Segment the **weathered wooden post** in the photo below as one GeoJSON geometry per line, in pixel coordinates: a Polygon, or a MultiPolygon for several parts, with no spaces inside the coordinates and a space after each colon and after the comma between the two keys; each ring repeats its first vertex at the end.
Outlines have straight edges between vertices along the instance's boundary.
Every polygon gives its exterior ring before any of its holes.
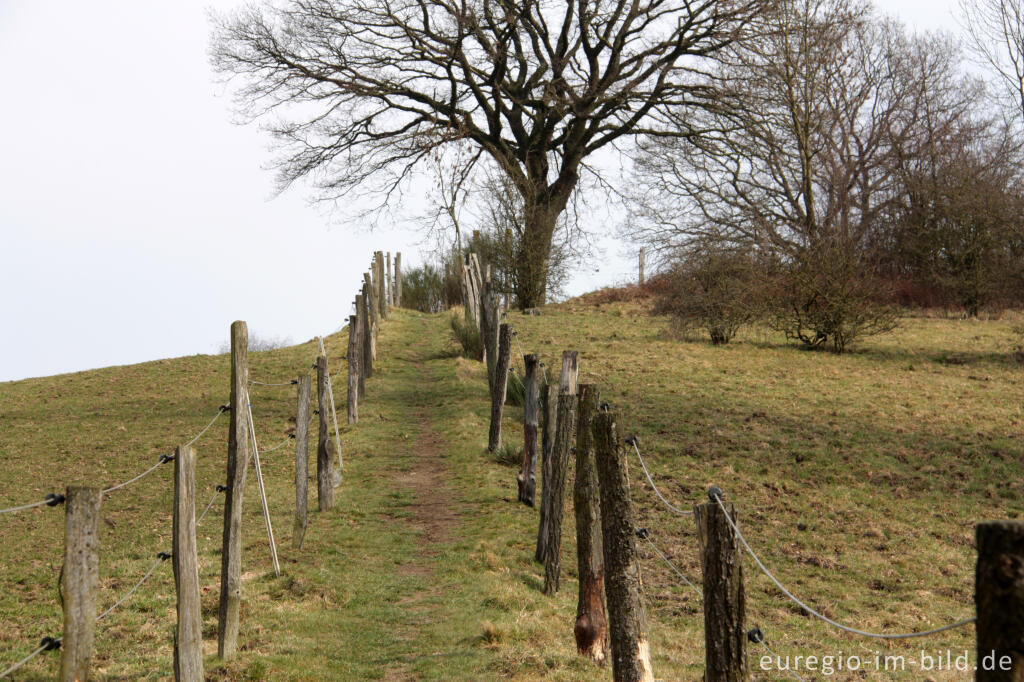
{"type": "Polygon", "coordinates": [[[350,425],[358,422],[358,404],[361,356],[360,325],[357,315],[349,316],[349,335],[347,352],[346,356],[348,367],[347,394],[347,418],[350,425]]]}
{"type": "Polygon", "coordinates": [[[482,359],[486,362],[487,366],[489,389],[493,391],[498,351],[498,337],[499,331],[496,298],[490,281],[484,281],[483,286],[483,292],[480,298],[480,323],[481,343],[483,355],[482,359]]]}
{"type": "Polygon", "coordinates": [[[606,643],[607,625],[603,600],[604,590],[604,567],[602,533],[600,518],[600,494],[595,462],[592,427],[599,403],[599,391],[596,385],[580,384],[579,389],[579,415],[577,425],[575,456],[574,508],[576,521],[579,588],[577,612],[574,634],[578,652],[601,664],[607,657],[606,643]]]}
{"type": "Polygon", "coordinates": [[[537,354],[529,354],[524,356],[525,371],[524,386],[524,445],[521,469],[517,477],[518,500],[531,507],[535,504],[537,458],[538,453],[539,407],[540,398],[539,387],[539,362],[537,354]]]}
{"type": "Polygon", "coordinates": [[[100,489],[80,486],[68,486],[65,495],[65,545],[62,590],[64,629],[61,642],[62,654],[60,679],[64,682],[74,682],[87,679],[90,661],[94,646],[94,627],[96,619],[96,592],[98,584],[99,544],[98,527],[102,494],[100,489]]]}
{"type": "MultiPolygon", "coordinates": [[[[703,602],[705,626],[705,682],[733,682],[746,681],[748,677],[746,654],[745,603],[742,567],[742,555],[738,540],[716,499],[720,499],[723,492],[714,487],[709,490],[710,502],[695,506],[694,511],[703,577],[703,602]]],[[[738,524],[734,506],[730,502],[727,506],[729,515],[738,524]]]]}
{"type": "Polygon", "coordinates": [[[241,575],[241,527],[243,495],[248,463],[250,455],[246,404],[248,377],[247,354],[247,327],[245,321],[237,321],[231,324],[231,372],[230,415],[222,554],[218,638],[218,657],[222,660],[228,660],[234,657],[237,649],[242,582],[241,575]]]}
{"type": "Polygon", "coordinates": [[[402,307],[402,281],[401,258],[401,252],[397,252],[395,258],[395,271],[394,275],[395,297],[395,307],[402,307]]]}
{"type": "Polygon", "coordinates": [[[488,448],[489,452],[497,452],[501,445],[501,424],[506,395],[511,353],[511,331],[508,324],[500,324],[499,339],[495,369],[495,377],[491,394],[492,401],[491,418],[489,431],[488,448]]]}
{"type": "Polygon", "coordinates": [[[975,680],[979,682],[1019,682],[1024,679],[1024,523],[1012,521],[992,521],[979,523],[976,527],[977,562],[975,599],[976,603],[977,654],[975,680]]]}
{"type": "MultiPolygon", "coordinates": [[[[369,342],[371,360],[376,360],[377,356],[376,344],[379,325],[379,310],[377,302],[375,288],[368,273],[364,273],[364,282],[363,295],[368,307],[369,313],[368,318],[370,327],[369,342]]],[[[372,371],[366,375],[368,378],[372,375],[372,371]]]]}
{"type": "Polygon", "coordinates": [[[593,421],[592,431],[599,485],[604,563],[605,567],[605,591],[607,597],[613,672],[615,682],[653,682],[654,678],[650,656],[650,649],[639,560],[636,549],[626,458],[622,449],[614,413],[598,412],[593,421]]]}
{"type": "Polygon", "coordinates": [[[541,405],[543,419],[542,426],[541,459],[541,474],[542,488],[537,545],[535,556],[536,562],[543,562],[546,555],[550,534],[551,501],[552,481],[552,452],[555,432],[557,425],[557,409],[559,386],[550,383],[545,385],[541,394],[542,398],[541,405]]]}
{"type": "Polygon", "coordinates": [[[195,452],[190,446],[178,446],[175,455],[174,503],[172,526],[173,530],[173,546],[172,553],[177,605],[177,626],[174,642],[174,669],[175,679],[181,682],[204,682],[202,642],[201,598],[198,571],[196,533],[195,498],[195,452]]]}
{"type": "Polygon", "coordinates": [[[311,379],[309,373],[302,373],[298,378],[295,440],[296,444],[295,455],[295,474],[296,508],[293,530],[293,545],[297,550],[302,548],[307,527],[308,509],[308,443],[310,415],[311,379]]]}
{"type": "Polygon", "coordinates": [[[544,590],[545,594],[552,594],[558,591],[560,584],[560,566],[561,534],[563,515],[565,488],[567,477],[569,456],[575,429],[577,410],[576,385],[577,369],[577,351],[564,351],[563,356],[563,366],[560,389],[557,401],[557,416],[551,458],[551,478],[545,481],[546,487],[550,479],[549,536],[544,560],[545,566],[545,579],[544,590]]]}
{"type": "Polygon", "coordinates": [[[373,364],[374,346],[370,308],[367,291],[368,287],[364,282],[361,294],[356,297],[356,304],[361,330],[360,340],[361,352],[361,362],[359,376],[359,398],[365,397],[365,380],[373,376],[373,364]]]}
{"type": "Polygon", "coordinates": [[[375,295],[379,312],[379,317],[381,320],[386,319],[387,315],[386,290],[385,281],[385,271],[382,251],[376,251],[375,255],[376,273],[374,282],[376,285],[375,295]]]}
{"type": "Polygon", "coordinates": [[[386,257],[386,305],[390,306],[394,305],[394,288],[392,276],[392,259],[391,252],[387,252],[386,257]]]}
{"type": "Polygon", "coordinates": [[[639,274],[638,281],[640,286],[643,286],[645,282],[645,271],[646,259],[645,248],[640,248],[639,253],[639,274]]]}
{"type": "Polygon", "coordinates": [[[329,434],[328,417],[330,411],[327,384],[327,360],[325,356],[319,355],[316,362],[319,427],[318,437],[317,458],[318,505],[320,511],[330,510],[334,505],[334,489],[331,470],[334,446],[329,434]]]}

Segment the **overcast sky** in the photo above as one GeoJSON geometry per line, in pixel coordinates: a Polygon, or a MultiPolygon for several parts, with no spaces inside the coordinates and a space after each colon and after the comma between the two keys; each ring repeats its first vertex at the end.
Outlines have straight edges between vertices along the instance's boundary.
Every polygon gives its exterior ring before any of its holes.
{"type": "MultiPolygon", "coordinates": [[[[310,203],[303,186],[274,197],[267,138],[254,126],[233,125],[230,99],[207,66],[208,8],[227,9],[241,4],[233,1],[177,0],[173,2],[0,0],[0,381],[214,351],[227,339],[231,320],[246,319],[251,334],[302,341],[339,329],[349,313],[348,306],[373,250],[402,251],[405,265],[417,263],[421,235],[409,228],[366,230],[310,203]]],[[[567,289],[572,295],[633,276],[632,246],[607,239],[602,260],[577,271],[567,289]]],[[[957,29],[952,10],[955,0],[896,0],[879,5],[918,29],[957,29]]]]}

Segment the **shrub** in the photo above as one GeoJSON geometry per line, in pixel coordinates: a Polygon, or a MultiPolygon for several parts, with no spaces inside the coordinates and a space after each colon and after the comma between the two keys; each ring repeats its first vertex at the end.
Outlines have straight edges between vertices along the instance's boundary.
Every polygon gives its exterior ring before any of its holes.
{"type": "Polygon", "coordinates": [[[762,315],[764,307],[764,280],[759,275],[763,270],[756,257],[742,251],[712,247],[692,249],[674,263],[667,273],[659,277],[659,286],[664,291],[654,305],[654,313],[672,315],[674,328],[685,334],[697,329],[705,330],[714,345],[728,343],[743,325],[750,323],[762,315]]]}

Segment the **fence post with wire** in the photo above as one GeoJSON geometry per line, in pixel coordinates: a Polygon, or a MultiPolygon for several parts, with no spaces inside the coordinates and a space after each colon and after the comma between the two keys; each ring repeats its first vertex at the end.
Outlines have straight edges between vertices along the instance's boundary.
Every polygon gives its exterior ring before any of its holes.
{"type": "Polygon", "coordinates": [[[303,372],[298,378],[297,402],[295,434],[295,470],[294,474],[296,494],[296,507],[293,528],[293,546],[297,549],[303,548],[307,524],[308,496],[308,451],[310,416],[311,379],[308,372],[303,372]]]}
{"type": "Polygon", "coordinates": [[[346,357],[348,369],[346,407],[348,424],[354,424],[358,422],[358,405],[359,393],[361,349],[360,336],[360,326],[357,315],[349,316],[349,323],[348,327],[349,335],[346,357]]]}
{"type": "Polygon", "coordinates": [[[196,531],[195,496],[195,452],[189,445],[177,447],[175,454],[174,499],[172,528],[173,532],[173,545],[172,552],[176,597],[177,622],[174,640],[174,667],[175,679],[184,682],[200,682],[204,679],[202,645],[201,597],[199,582],[196,531]]]}
{"type": "Polygon", "coordinates": [[[241,532],[244,488],[249,458],[248,424],[246,419],[248,394],[248,343],[247,326],[244,321],[235,321],[231,326],[231,370],[230,417],[227,466],[227,488],[225,498],[220,594],[218,621],[218,657],[222,660],[229,660],[236,656],[242,585],[241,556],[242,551],[241,532]]]}
{"type": "Polygon", "coordinates": [[[96,595],[98,583],[99,544],[98,527],[102,492],[97,488],[78,486],[68,486],[65,496],[65,545],[63,575],[61,592],[63,603],[64,630],[61,642],[62,654],[60,679],[67,682],[87,679],[94,646],[94,628],[96,620],[96,595]]]}
{"type": "MultiPolygon", "coordinates": [[[[705,681],[710,682],[740,682],[748,679],[746,648],[745,603],[741,548],[723,509],[718,506],[723,492],[715,486],[709,492],[710,501],[693,508],[701,559],[705,644],[705,681]]],[[[728,514],[731,519],[736,520],[735,507],[730,502],[728,514]]]]}
{"type": "Polygon", "coordinates": [[[544,594],[552,594],[558,591],[560,584],[561,533],[564,508],[565,490],[568,472],[568,460],[575,432],[577,405],[576,389],[578,370],[576,351],[564,351],[561,382],[557,405],[557,427],[554,434],[551,458],[551,478],[544,483],[551,486],[549,513],[548,539],[544,562],[545,566],[544,594]]]}
{"type": "Polygon", "coordinates": [[[654,676],[651,664],[650,647],[639,560],[635,543],[632,504],[629,489],[626,459],[621,446],[616,413],[601,411],[594,417],[592,430],[599,487],[605,579],[605,593],[607,597],[613,672],[615,681],[642,682],[653,682],[654,676]]]}
{"type": "Polygon", "coordinates": [[[319,422],[317,456],[318,507],[320,511],[329,511],[334,505],[334,490],[331,467],[333,443],[330,438],[328,422],[328,415],[330,408],[328,397],[327,378],[327,358],[323,355],[319,355],[316,361],[318,409],[319,422]]]}
{"type": "Polygon", "coordinates": [[[595,461],[592,427],[599,403],[599,388],[592,384],[580,384],[579,389],[579,412],[576,431],[575,462],[575,478],[573,496],[576,525],[579,592],[574,633],[578,652],[601,664],[607,657],[606,643],[607,625],[603,602],[604,584],[604,562],[599,500],[600,496],[595,461]]]}
{"type": "Polygon", "coordinates": [[[491,410],[488,440],[488,450],[493,453],[498,451],[501,446],[501,426],[505,405],[511,354],[511,338],[509,324],[502,324],[499,329],[498,349],[494,372],[494,378],[491,389],[491,410]]]}
{"type": "Polygon", "coordinates": [[[976,526],[977,561],[975,598],[976,602],[977,662],[976,682],[1018,682],[1024,674],[1024,579],[1024,523],[1011,521],[992,521],[980,523],[976,526]]]}

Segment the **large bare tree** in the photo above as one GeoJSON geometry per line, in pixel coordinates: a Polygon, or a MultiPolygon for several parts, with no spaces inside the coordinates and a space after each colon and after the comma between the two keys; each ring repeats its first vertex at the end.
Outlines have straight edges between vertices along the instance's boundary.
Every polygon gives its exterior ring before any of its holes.
{"type": "Polygon", "coordinates": [[[995,72],[1008,102],[1012,104],[1019,119],[1024,120],[1024,0],[960,0],[961,11],[969,40],[968,44],[972,51],[986,67],[995,72]]]}
{"type": "Polygon", "coordinates": [[[468,141],[485,153],[511,180],[524,201],[524,240],[516,261],[519,304],[529,307],[544,302],[547,260],[555,227],[579,181],[586,159],[600,149],[639,134],[686,137],[694,132],[684,123],[669,121],[669,113],[708,105],[715,100],[706,76],[715,54],[737,39],[765,0],[291,0],[283,4],[247,9],[217,19],[212,58],[220,72],[241,77],[240,100],[248,116],[265,119],[280,145],[278,165],[283,186],[301,178],[312,178],[328,199],[360,189],[389,200],[419,162],[442,153],[449,143],[468,141]]]}

